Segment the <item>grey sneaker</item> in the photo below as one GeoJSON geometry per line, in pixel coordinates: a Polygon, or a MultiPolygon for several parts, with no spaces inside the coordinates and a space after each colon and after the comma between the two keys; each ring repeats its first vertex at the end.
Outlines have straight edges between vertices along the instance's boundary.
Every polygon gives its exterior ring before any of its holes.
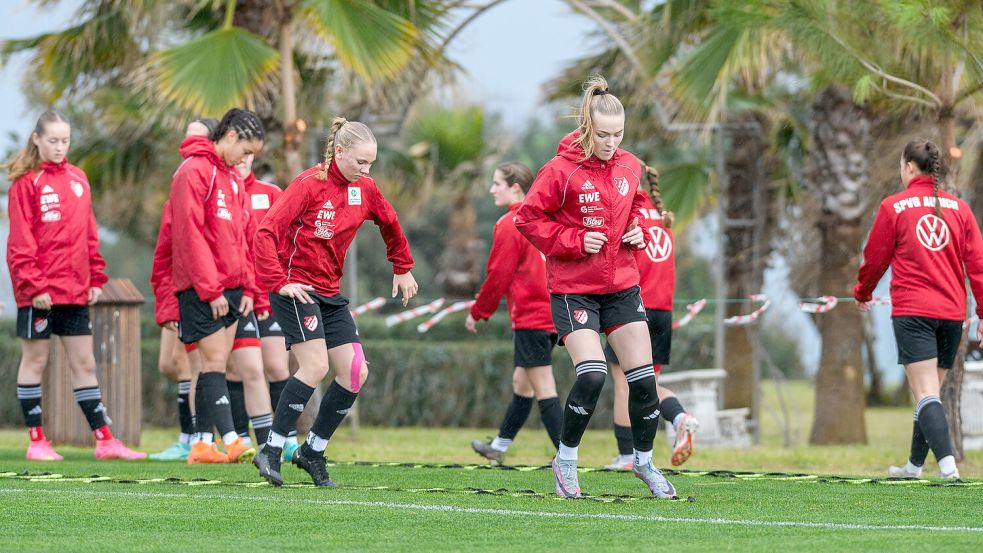
{"type": "Polygon", "coordinates": [[[623,471],[631,470],[633,465],[633,455],[622,455],[618,454],[610,464],[604,466],[605,469],[614,470],[625,470],[623,471]]]}
{"type": "Polygon", "coordinates": [[[948,474],[940,473],[940,478],[944,480],[955,481],[960,481],[961,479],[959,473],[957,469],[952,472],[948,474]]]}
{"type": "Polygon", "coordinates": [[[555,479],[556,493],[558,497],[565,498],[580,498],[581,494],[578,477],[576,460],[571,461],[559,459],[558,457],[554,457],[552,464],[552,468],[555,479]]]}
{"type": "Polygon", "coordinates": [[[922,474],[922,468],[919,466],[915,472],[909,472],[907,463],[903,466],[888,466],[888,473],[890,478],[920,478],[922,474]]]}
{"type": "Polygon", "coordinates": [[[653,495],[658,498],[669,499],[676,499],[678,496],[675,488],[663,475],[660,470],[654,467],[650,461],[644,465],[633,464],[633,474],[644,482],[645,482],[653,495]]]}
{"type": "Polygon", "coordinates": [[[503,465],[504,463],[506,452],[491,447],[490,443],[485,443],[478,440],[472,440],[471,446],[475,452],[489,460],[494,464],[503,465]]]}

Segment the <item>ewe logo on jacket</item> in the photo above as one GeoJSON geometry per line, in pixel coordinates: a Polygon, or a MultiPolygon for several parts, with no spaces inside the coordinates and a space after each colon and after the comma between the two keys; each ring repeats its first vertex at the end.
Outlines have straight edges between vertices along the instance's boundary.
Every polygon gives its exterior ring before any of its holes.
{"type": "Polygon", "coordinates": [[[646,245],[645,251],[650,260],[657,263],[667,260],[672,253],[673,245],[668,232],[666,232],[662,227],[654,226],[648,228],[649,238],[646,245]]]}
{"type": "Polygon", "coordinates": [[[314,235],[319,238],[329,240],[334,237],[333,222],[336,216],[336,212],[333,207],[332,202],[328,199],[318,211],[317,217],[315,221],[315,227],[314,235]]]}
{"type": "Polygon", "coordinates": [[[61,220],[60,207],[60,197],[50,185],[45,185],[42,189],[40,197],[40,210],[42,213],[41,222],[53,222],[61,220]]]}
{"type": "Polygon", "coordinates": [[[232,217],[231,212],[227,208],[224,191],[218,189],[216,197],[217,199],[216,204],[218,209],[216,214],[218,218],[231,221],[232,217]]]}
{"type": "Polygon", "coordinates": [[[944,220],[933,214],[926,214],[920,218],[916,224],[916,235],[920,243],[927,249],[931,251],[938,251],[948,245],[950,236],[949,228],[944,220]]]}

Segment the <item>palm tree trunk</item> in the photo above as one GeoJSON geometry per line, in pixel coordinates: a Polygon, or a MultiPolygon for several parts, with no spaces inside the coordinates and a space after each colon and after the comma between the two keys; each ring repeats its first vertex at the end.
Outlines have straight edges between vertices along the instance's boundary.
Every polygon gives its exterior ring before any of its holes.
{"type": "Polygon", "coordinates": [[[440,270],[436,277],[437,283],[442,287],[444,295],[449,298],[473,298],[477,292],[480,284],[479,263],[479,244],[476,227],[476,215],[472,199],[470,186],[463,186],[456,196],[452,205],[444,250],[439,261],[440,270]]]}
{"type": "MultiPolygon", "coordinates": [[[[864,238],[863,217],[869,204],[869,160],[872,143],[869,118],[864,110],[854,104],[848,92],[835,87],[827,87],[818,94],[813,106],[810,134],[808,185],[821,209],[817,224],[820,236],[823,265],[819,278],[819,290],[837,295],[845,295],[851,291],[859,268],[859,248],[864,238]]],[[[859,336],[864,336],[861,315],[852,305],[845,305],[817,317],[816,322],[822,337],[821,361],[816,377],[816,402],[814,423],[810,438],[810,444],[866,443],[864,377],[859,336]]]]}
{"type": "Polygon", "coordinates": [[[296,100],[295,73],[293,58],[293,27],[291,19],[286,18],[281,22],[279,46],[281,61],[281,100],[283,104],[283,142],[285,169],[287,176],[284,182],[291,180],[303,170],[301,148],[304,143],[306,126],[303,122],[298,120],[296,100]]]}

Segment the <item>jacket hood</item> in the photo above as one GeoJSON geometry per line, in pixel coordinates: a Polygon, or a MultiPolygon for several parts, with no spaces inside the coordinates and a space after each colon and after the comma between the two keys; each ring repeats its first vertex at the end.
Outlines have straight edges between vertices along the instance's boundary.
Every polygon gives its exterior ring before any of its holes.
{"type": "Polygon", "coordinates": [[[574,163],[592,168],[602,166],[612,161],[616,161],[621,155],[623,150],[618,148],[610,160],[606,161],[601,160],[593,155],[589,159],[584,159],[585,153],[583,149],[577,142],[580,136],[579,131],[573,131],[565,136],[560,142],[557,149],[557,155],[574,163]]]}
{"type": "Polygon", "coordinates": [[[180,147],[180,152],[183,158],[189,158],[194,156],[203,157],[218,167],[229,167],[217,153],[212,142],[209,138],[202,136],[191,136],[184,139],[180,147]]]}

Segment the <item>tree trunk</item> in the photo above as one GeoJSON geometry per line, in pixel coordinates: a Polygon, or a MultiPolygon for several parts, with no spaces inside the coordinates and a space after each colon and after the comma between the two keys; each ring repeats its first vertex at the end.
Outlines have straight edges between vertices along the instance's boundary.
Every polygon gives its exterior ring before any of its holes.
{"type": "Polygon", "coordinates": [[[880,406],[887,405],[888,401],[883,386],[883,375],[877,365],[877,357],[875,351],[873,331],[870,319],[869,317],[862,317],[863,344],[864,360],[866,371],[869,376],[869,384],[867,394],[867,406],[876,405],[880,406]]]}
{"type": "Polygon", "coordinates": [[[962,462],[965,458],[963,443],[961,407],[961,394],[964,372],[964,364],[968,343],[968,329],[964,329],[963,338],[958,349],[956,361],[948,372],[940,390],[940,396],[945,409],[954,456],[957,462],[962,462]]]}
{"type": "Polygon", "coordinates": [[[451,211],[444,251],[439,260],[440,269],[436,279],[446,297],[456,299],[474,297],[480,284],[479,263],[479,244],[476,228],[476,215],[472,199],[470,186],[464,186],[454,200],[451,211]]]}
{"type": "Polygon", "coordinates": [[[286,177],[281,182],[288,182],[301,173],[303,168],[301,149],[304,143],[306,126],[303,121],[298,120],[296,101],[295,72],[293,60],[293,27],[291,19],[284,19],[280,27],[280,37],[279,46],[281,61],[281,84],[282,88],[281,99],[283,106],[283,143],[286,177]]]}
{"type": "MultiPolygon", "coordinates": [[[[865,234],[861,222],[869,204],[869,158],[872,142],[868,114],[853,103],[849,93],[836,87],[828,87],[820,92],[814,102],[810,133],[808,184],[822,210],[817,223],[820,236],[823,265],[819,278],[819,289],[828,294],[845,295],[853,289],[859,265],[859,250],[865,234]]],[[[860,339],[863,335],[861,314],[849,303],[815,318],[822,337],[821,361],[816,377],[816,402],[814,422],[810,438],[810,444],[866,443],[864,379],[860,339]]]]}

